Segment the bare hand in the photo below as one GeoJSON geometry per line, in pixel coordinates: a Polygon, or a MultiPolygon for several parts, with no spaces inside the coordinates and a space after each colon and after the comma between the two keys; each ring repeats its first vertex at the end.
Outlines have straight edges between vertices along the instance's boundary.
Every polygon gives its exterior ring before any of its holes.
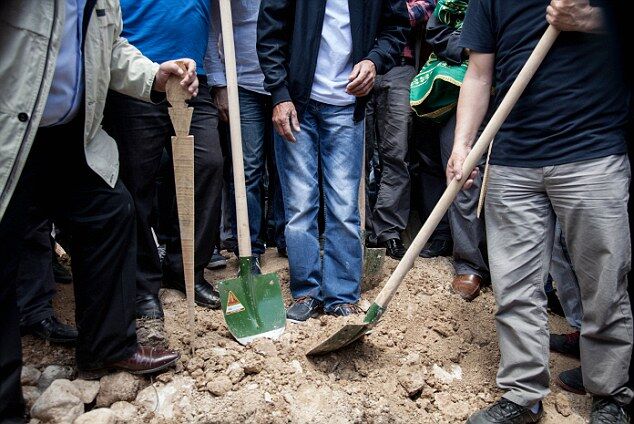
{"type": "Polygon", "coordinates": [[[361,61],[355,65],[348,79],[350,81],[346,88],[346,92],[351,95],[358,97],[366,96],[372,90],[376,76],[376,68],[373,62],[367,59],[361,61]]]}
{"type": "Polygon", "coordinates": [[[153,89],[160,92],[164,92],[168,80],[171,75],[176,75],[183,78],[180,83],[182,87],[187,89],[193,96],[197,96],[199,83],[196,74],[196,62],[190,59],[178,59],[186,65],[187,71],[185,71],[177,64],[175,60],[168,61],[161,64],[155,76],[153,89]]]}
{"type": "Polygon", "coordinates": [[[286,101],[278,104],[273,108],[272,119],[274,127],[278,134],[288,141],[294,143],[296,140],[293,132],[300,132],[300,126],[294,104],[290,101],[286,101]]]}
{"type": "MultiPolygon", "coordinates": [[[[448,184],[454,179],[461,182],[463,178],[462,168],[465,160],[471,148],[462,147],[458,148],[454,147],[446,168],[447,184],[448,184]]],[[[478,172],[477,168],[475,168],[468,177],[463,186],[464,190],[471,188],[473,184],[478,172]]]]}
{"type": "Polygon", "coordinates": [[[228,99],[227,87],[217,87],[213,87],[212,92],[214,98],[214,102],[218,110],[220,120],[224,122],[229,122],[228,99]]]}
{"type": "Polygon", "coordinates": [[[550,4],[547,8],[546,18],[549,23],[561,31],[592,32],[598,32],[602,30],[603,24],[603,20],[602,13],[600,9],[589,4],[589,0],[552,0],[550,4]]]}

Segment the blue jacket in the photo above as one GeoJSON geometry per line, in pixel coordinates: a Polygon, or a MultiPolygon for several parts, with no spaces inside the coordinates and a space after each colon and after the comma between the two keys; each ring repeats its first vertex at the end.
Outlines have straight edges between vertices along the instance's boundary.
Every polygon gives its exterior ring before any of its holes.
{"type": "MultiPolygon", "coordinates": [[[[326,0],[262,0],[259,14],[257,34],[257,48],[260,64],[265,77],[264,88],[271,93],[273,105],[286,101],[293,101],[300,117],[309,101],[318,55],[325,12],[326,0]]],[[[410,28],[408,14],[405,0],[349,0],[349,6],[352,41],[352,59],[355,64],[364,59],[369,59],[374,63],[378,74],[384,74],[396,64],[405,45],[407,32],[410,28]]],[[[367,99],[358,97],[354,115],[356,121],[363,119],[367,99]]]]}

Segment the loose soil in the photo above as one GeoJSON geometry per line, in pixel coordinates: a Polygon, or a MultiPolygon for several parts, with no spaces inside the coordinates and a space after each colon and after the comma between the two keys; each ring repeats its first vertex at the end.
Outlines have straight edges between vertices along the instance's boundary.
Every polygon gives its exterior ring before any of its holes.
{"type": "MultiPolygon", "coordinates": [[[[374,333],[363,341],[341,351],[323,357],[307,358],[305,352],[341,325],[341,320],[325,316],[300,324],[289,324],[283,336],[277,341],[261,340],[244,347],[235,342],[226,328],[221,312],[196,307],[196,335],[193,355],[188,344],[189,332],[184,295],[170,290],[161,292],[165,311],[165,326],[170,346],[181,351],[183,359],[176,368],[155,378],[160,384],[187,378],[196,385],[185,401],[175,406],[173,419],[166,420],[141,407],[136,422],[299,423],[443,423],[464,422],[468,415],[496,400],[502,393],[494,386],[499,356],[494,321],[495,302],[489,287],[473,302],[465,302],[449,290],[454,271],[448,258],[432,259],[418,259],[374,333]]],[[[577,396],[560,391],[553,383],[551,387],[553,392],[545,401],[544,423],[581,423],[587,420],[591,401],[590,396],[577,396]]],[[[24,362],[41,369],[50,364],[73,365],[72,349],[52,346],[26,335],[23,339],[24,362]]],[[[263,259],[263,273],[276,272],[279,276],[286,301],[290,303],[288,263],[271,248],[263,259]]],[[[58,316],[69,323],[73,322],[72,286],[59,286],[54,303],[58,316]]],[[[552,377],[564,370],[578,365],[577,361],[553,353],[550,360],[552,377]]],[[[210,281],[236,277],[238,260],[231,258],[226,269],[206,273],[210,281]]],[[[571,329],[560,316],[550,316],[552,332],[567,332],[571,329]]],[[[363,294],[363,304],[367,306],[378,293],[380,287],[363,294]]],[[[386,276],[395,268],[396,261],[387,259],[386,276]]]]}

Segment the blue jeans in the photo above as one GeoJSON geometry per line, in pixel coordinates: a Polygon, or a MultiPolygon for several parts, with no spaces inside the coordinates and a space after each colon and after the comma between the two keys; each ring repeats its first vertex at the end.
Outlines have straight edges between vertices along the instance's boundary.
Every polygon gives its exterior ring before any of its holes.
{"type": "MultiPolygon", "coordinates": [[[[250,232],[253,255],[262,255],[265,250],[265,238],[264,189],[264,179],[266,171],[266,162],[265,157],[269,154],[273,154],[273,149],[267,149],[272,141],[272,108],[270,100],[270,96],[241,88],[239,88],[239,95],[244,167],[250,232]]],[[[234,219],[233,226],[233,233],[237,235],[236,223],[234,219]]],[[[269,171],[270,176],[277,179],[277,173],[269,171]]],[[[283,227],[283,217],[275,222],[283,227]]],[[[280,199],[273,205],[282,208],[276,203],[281,203],[280,199]]],[[[278,242],[283,245],[283,240],[278,242]]],[[[280,193],[276,196],[281,198],[280,193]]]]}
{"type": "Polygon", "coordinates": [[[311,100],[300,121],[301,131],[295,135],[298,142],[292,144],[276,134],[275,139],[277,161],[284,201],[287,224],[285,233],[288,250],[292,294],[294,298],[309,296],[323,302],[326,311],[332,310],[336,305],[345,303],[356,304],[360,297],[360,282],[362,275],[362,251],[358,197],[363,149],[363,122],[353,122],[354,106],[333,106],[311,100]],[[325,212],[324,253],[321,259],[318,232],[318,220],[320,197],[319,167],[321,167],[325,212]]]}

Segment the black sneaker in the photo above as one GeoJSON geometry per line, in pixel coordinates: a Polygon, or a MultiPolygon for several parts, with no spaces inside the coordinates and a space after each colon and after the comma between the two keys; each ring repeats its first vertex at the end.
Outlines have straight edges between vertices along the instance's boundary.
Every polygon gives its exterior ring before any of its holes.
{"type": "Polygon", "coordinates": [[[402,259],[406,251],[405,247],[399,238],[393,238],[388,240],[384,244],[386,250],[386,254],[390,257],[394,259],[398,260],[402,259]]]}
{"type": "Polygon", "coordinates": [[[585,395],[586,391],[583,384],[583,380],[581,367],[577,367],[572,369],[561,372],[557,377],[556,384],[566,391],[577,394],[581,395],[585,395]]]}
{"type": "Polygon", "coordinates": [[[451,240],[444,240],[433,240],[427,243],[427,244],[420,253],[419,256],[423,258],[432,258],[442,256],[452,256],[453,252],[453,246],[451,240]]]}
{"type": "Polygon", "coordinates": [[[310,297],[300,297],[294,301],[294,303],[287,309],[287,319],[292,322],[300,323],[305,321],[312,317],[316,317],[319,313],[323,305],[321,302],[310,297]]]}
{"type": "Polygon", "coordinates": [[[284,258],[288,258],[288,254],[287,249],[286,247],[281,247],[279,246],[277,247],[278,255],[279,256],[284,258]]]}
{"type": "Polygon", "coordinates": [[[590,424],[626,424],[630,422],[628,413],[625,410],[623,405],[611,398],[605,397],[598,397],[594,396],[590,418],[590,424]]]}
{"type": "Polygon", "coordinates": [[[467,424],[520,424],[535,423],[539,421],[543,414],[543,408],[540,401],[539,412],[533,413],[530,409],[517,404],[502,397],[499,401],[487,408],[472,414],[467,421],[467,424]]]}
{"type": "Polygon", "coordinates": [[[260,262],[260,255],[253,255],[251,259],[251,271],[252,275],[260,275],[262,274],[260,262]]]}
{"type": "Polygon", "coordinates": [[[61,323],[55,316],[51,316],[36,323],[25,326],[21,326],[20,331],[22,335],[30,334],[49,342],[60,344],[74,345],[77,341],[78,337],[78,333],[75,327],[61,323]]]}
{"type": "Polygon", "coordinates": [[[211,270],[215,270],[224,268],[227,266],[227,262],[226,258],[222,255],[221,255],[218,247],[215,247],[212,256],[206,268],[211,270]]]}
{"type": "Polygon", "coordinates": [[[332,310],[327,313],[330,315],[343,317],[358,314],[362,312],[357,304],[340,304],[335,306],[332,310]]]}
{"type": "Polygon", "coordinates": [[[550,334],[550,350],[555,352],[576,358],[580,358],[580,347],[579,343],[580,335],[580,331],[575,332],[566,334],[550,334]]]}

